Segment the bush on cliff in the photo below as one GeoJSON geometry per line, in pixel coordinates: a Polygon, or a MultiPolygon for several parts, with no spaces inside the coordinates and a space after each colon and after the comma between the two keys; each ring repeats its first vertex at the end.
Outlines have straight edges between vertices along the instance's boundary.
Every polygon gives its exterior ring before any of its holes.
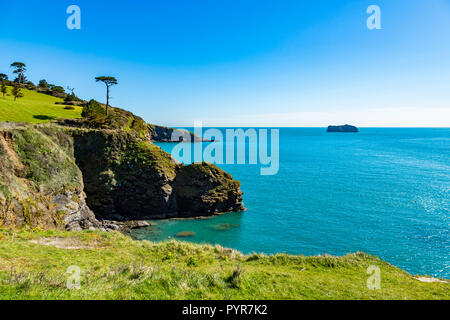
{"type": "Polygon", "coordinates": [[[87,118],[89,120],[95,121],[95,119],[100,118],[105,115],[104,110],[104,109],[100,103],[93,99],[91,99],[87,105],[83,107],[83,109],[81,115],[83,118],[87,118]]]}
{"type": "Polygon", "coordinates": [[[83,100],[77,97],[74,93],[71,93],[67,95],[64,99],[65,102],[68,102],[75,101],[79,102],[83,101],[83,100]]]}
{"type": "Polygon", "coordinates": [[[15,150],[23,167],[22,177],[34,182],[35,189],[56,190],[78,186],[81,179],[80,172],[75,163],[61,148],[59,144],[51,140],[49,136],[43,134],[37,130],[28,130],[17,130],[13,131],[14,143],[15,150]]]}
{"type": "Polygon", "coordinates": [[[131,131],[137,132],[142,137],[149,137],[147,125],[143,119],[136,116],[132,113],[123,109],[110,107],[107,116],[105,112],[105,106],[94,100],[90,100],[88,104],[83,108],[82,117],[85,118],[91,128],[131,131]]]}

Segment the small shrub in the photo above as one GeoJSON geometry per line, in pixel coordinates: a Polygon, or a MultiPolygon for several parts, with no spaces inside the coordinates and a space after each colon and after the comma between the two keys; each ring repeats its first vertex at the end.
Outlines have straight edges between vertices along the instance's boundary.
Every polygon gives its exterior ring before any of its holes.
{"type": "Polygon", "coordinates": [[[191,256],[191,258],[190,256],[187,262],[187,266],[197,266],[198,264],[195,258],[191,256]]]}
{"type": "Polygon", "coordinates": [[[76,109],[72,106],[65,106],[64,109],[67,110],[74,110],[76,109]]]}
{"type": "Polygon", "coordinates": [[[102,118],[105,116],[105,111],[101,104],[95,100],[93,99],[91,100],[90,100],[88,104],[84,107],[83,108],[81,116],[88,119],[93,120],[97,119],[102,118]]]}
{"type": "Polygon", "coordinates": [[[226,282],[230,287],[235,288],[239,288],[241,284],[242,280],[242,273],[243,273],[242,269],[238,266],[237,266],[231,275],[225,279],[226,282]]]}
{"type": "Polygon", "coordinates": [[[65,98],[64,100],[65,102],[72,101],[82,101],[81,99],[77,97],[74,93],[70,93],[72,94],[68,94],[65,98]]]}

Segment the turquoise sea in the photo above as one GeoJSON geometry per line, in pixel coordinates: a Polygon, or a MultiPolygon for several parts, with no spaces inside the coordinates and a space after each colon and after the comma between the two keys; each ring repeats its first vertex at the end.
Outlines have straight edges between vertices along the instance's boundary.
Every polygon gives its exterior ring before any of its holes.
{"type": "MultiPolygon", "coordinates": [[[[328,253],[334,255],[343,255],[349,252],[362,251],[379,256],[389,262],[413,274],[422,274],[450,278],[450,128],[361,128],[359,133],[326,133],[326,128],[281,128],[279,144],[280,156],[280,167],[277,176],[260,176],[260,165],[218,165],[241,182],[247,211],[240,213],[231,213],[204,220],[156,221],[156,226],[132,232],[135,238],[159,241],[175,238],[175,234],[182,231],[195,231],[195,236],[181,240],[196,242],[216,244],[237,249],[245,253],[260,252],[268,254],[282,252],[294,254],[314,255],[328,253]]],[[[170,152],[175,145],[170,143],[159,143],[163,149],[170,152]]]]}

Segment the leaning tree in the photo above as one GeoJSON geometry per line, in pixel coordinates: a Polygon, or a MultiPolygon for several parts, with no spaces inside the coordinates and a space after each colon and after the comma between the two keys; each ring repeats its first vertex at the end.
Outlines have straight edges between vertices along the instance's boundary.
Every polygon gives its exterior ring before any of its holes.
{"type": "Polygon", "coordinates": [[[106,102],[106,115],[108,115],[109,99],[110,99],[109,92],[111,86],[118,84],[118,82],[116,78],[115,77],[107,76],[100,76],[95,78],[96,82],[103,82],[106,86],[107,91],[106,102]]]}

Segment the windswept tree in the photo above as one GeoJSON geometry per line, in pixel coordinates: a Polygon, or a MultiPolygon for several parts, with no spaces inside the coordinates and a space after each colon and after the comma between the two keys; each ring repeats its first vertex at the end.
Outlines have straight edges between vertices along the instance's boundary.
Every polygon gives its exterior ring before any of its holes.
{"type": "Polygon", "coordinates": [[[25,83],[25,77],[24,73],[27,69],[26,70],[26,65],[22,62],[15,62],[11,64],[11,67],[15,69],[12,73],[17,74],[17,82],[23,84],[25,83]]]}
{"type": "Polygon", "coordinates": [[[118,84],[118,82],[116,78],[115,77],[107,76],[100,76],[95,78],[96,82],[103,82],[106,86],[107,90],[106,103],[106,115],[108,115],[109,99],[110,99],[109,92],[111,86],[118,84]]]}
{"type": "Polygon", "coordinates": [[[7,88],[5,79],[2,79],[1,82],[0,87],[0,91],[3,95],[4,98],[7,92],[7,88]]]}
{"type": "Polygon", "coordinates": [[[17,98],[22,98],[24,96],[21,90],[21,89],[17,83],[16,84],[15,83],[11,92],[14,97],[14,101],[16,101],[17,98]]]}

